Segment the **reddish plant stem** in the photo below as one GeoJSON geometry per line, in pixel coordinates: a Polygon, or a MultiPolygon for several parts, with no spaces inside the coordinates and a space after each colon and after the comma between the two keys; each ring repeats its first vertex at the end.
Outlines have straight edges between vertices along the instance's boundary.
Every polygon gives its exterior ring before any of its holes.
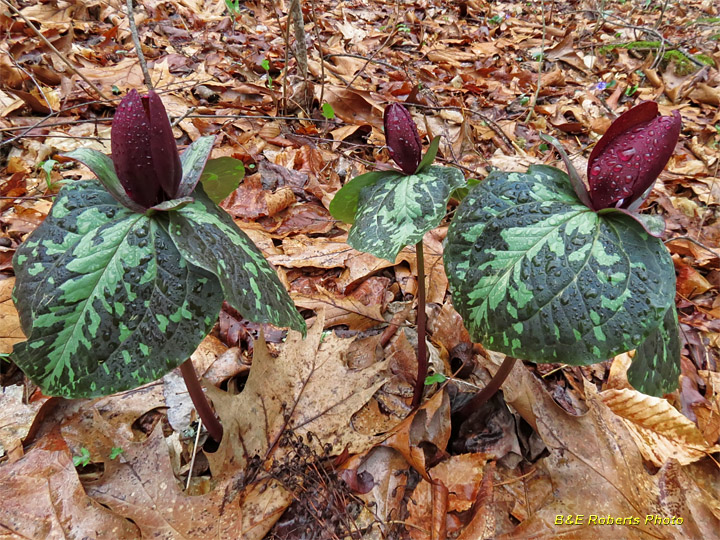
{"type": "Polygon", "coordinates": [[[516,361],[515,357],[506,356],[506,357],[496,373],[487,385],[481,390],[467,403],[456,413],[462,417],[467,417],[475,410],[490,399],[500,388],[512,369],[516,361]]]}
{"type": "Polygon", "coordinates": [[[193,403],[203,424],[212,438],[219,443],[223,436],[223,428],[216,416],[210,405],[198,380],[197,375],[191,360],[187,359],[180,367],[183,378],[193,403]]]}
{"type": "Polygon", "coordinates": [[[418,292],[417,296],[418,300],[417,326],[418,340],[418,350],[417,354],[418,368],[412,403],[413,408],[419,407],[422,399],[428,368],[426,338],[426,310],[425,312],[426,298],[423,243],[421,239],[416,245],[416,252],[418,272],[418,292]]]}

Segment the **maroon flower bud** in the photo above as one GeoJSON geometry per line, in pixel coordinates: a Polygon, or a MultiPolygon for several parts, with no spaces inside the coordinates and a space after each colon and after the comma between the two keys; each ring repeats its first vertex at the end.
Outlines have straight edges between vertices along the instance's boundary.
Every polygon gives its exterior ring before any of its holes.
{"type": "Polygon", "coordinates": [[[422,143],[416,126],[408,110],[399,103],[392,103],[384,109],[384,127],[387,145],[391,157],[404,173],[408,175],[415,173],[422,159],[422,143]]]}
{"type": "Polygon", "coordinates": [[[117,108],[112,124],[111,135],[112,160],[119,180],[130,199],[147,208],[175,197],[182,178],[182,167],[170,124],[165,109],[159,96],[153,91],[142,98],[134,88],[123,99],[117,108]]]}
{"type": "Polygon", "coordinates": [[[678,112],[674,110],[672,116],[658,116],[658,105],[654,102],[645,102],[629,110],[615,120],[593,150],[589,158],[587,171],[590,199],[594,210],[613,207],[620,208],[637,208],[649,191],[671,156],[678,140],[681,128],[681,118],[678,112]]]}

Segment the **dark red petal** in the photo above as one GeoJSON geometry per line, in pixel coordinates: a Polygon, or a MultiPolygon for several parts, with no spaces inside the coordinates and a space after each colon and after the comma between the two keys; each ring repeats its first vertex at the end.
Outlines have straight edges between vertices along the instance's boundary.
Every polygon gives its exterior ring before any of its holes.
{"type": "Polygon", "coordinates": [[[650,121],[658,116],[658,106],[656,102],[652,101],[646,101],[630,109],[621,115],[615,120],[597,143],[591,153],[588,164],[590,163],[616,138],[623,133],[640,124],[650,121]]]}
{"type": "Polygon", "coordinates": [[[142,99],[134,88],[123,99],[118,106],[112,123],[111,134],[111,143],[112,159],[119,179],[128,196],[133,200],[144,207],[150,207],[157,203],[161,192],[161,187],[153,168],[153,163],[150,140],[150,124],[143,105],[142,99]]]}
{"type": "Polygon", "coordinates": [[[161,99],[154,91],[150,91],[147,98],[148,109],[148,116],[150,123],[150,141],[153,166],[162,187],[168,199],[174,198],[176,194],[182,178],[182,169],[178,151],[167,114],[161,99]]]}
{"type": "Polygon", "coordinates": [[[635,109],[630,110],[615,121],[601,141],[603,145],[600,152],[593,151],[588,164],[588,180],[592,205],[595,210],[612,207],[627,208],[650,188],[667,163],[675,148],[681,129],[681,118],[677,110],[669,117],[656,116],[648,120],[637,122],[637,118],[644,118],[647,112],[656,109],[657,105],[652,108],[643,103],[639,114],[629,115],[635,109]],[[615,126],[619,121],[621,130],[615,126]]]}
{"type": "Polygon", "coordinates": [[[417,170],[422,158],[422,145],[417,128],[408,110],[399,103],[392,103],[384,110],[384,126],[387,146],[391,157],[404,173],[408,175],[412,174],[417,170]]]}

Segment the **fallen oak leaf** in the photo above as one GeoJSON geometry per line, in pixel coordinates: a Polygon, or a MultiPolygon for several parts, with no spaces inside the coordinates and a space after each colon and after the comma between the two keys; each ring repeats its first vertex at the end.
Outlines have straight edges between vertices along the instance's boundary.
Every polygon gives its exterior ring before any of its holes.
{"type": "Polygon", "coordinates": [[[361,433],[348,426],[348,420],[367,403],[386,380],[386,362],[379,362],[362,369],[350,369],[344,359],[353,340],[339,338],[332,333],[323,333],[325,315],[321,310],[305,341],[298,332],[290,331],[282,353],[277,359],[270,355],[263,337],[255,342],[252,367],[243,391],[238,395],[232,395],[213,387],[206,388],[226,431],[217,453],[208,454],[211,470],[217,475],[230,464],[243,469],[253,457],[280,459],[287,450],[278,446],[282,433],[291,429],[298,438],[312,433],[312,439],[306,443],[322,455],[327,445],[333,446],[331,454],[338,454],[347,448],[351,452],[361,452],[371,447],[381,439],[372,433],[361,433]]]}

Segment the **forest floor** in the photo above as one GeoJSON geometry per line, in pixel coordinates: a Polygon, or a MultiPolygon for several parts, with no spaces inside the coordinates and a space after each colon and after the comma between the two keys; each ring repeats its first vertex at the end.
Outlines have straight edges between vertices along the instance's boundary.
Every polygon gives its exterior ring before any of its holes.
{"type": "Polygon", "coordinates": [[[226,431],[219,447],[202,431],[178,373],[132,391],[90,401],[44,397],[9,359],[13,344],[24,339],[11,297],[14,251],[44,219],[62,182],[93,175],[58,155],[82,146],[109,153],[110,124],[116,105],[129,89],[147,90],[132,40],[124,1],[60,0],[45,2],[1,0],[0,79],[0,354],[9,361],[0,363],[0,538],[445,538],[713,538],[720,529],[720,179],[720,10],[716,1],[570,1],[544,2],[304,0],[307,76],[296,59],[294,32],[288,30],[289,1],[138,0],[134,11],[149,75],[171,118],[180,148],[204,135],[218,135],[212,156],[242,159],[247,175],[222,205],[271,262],[310,326],[308,337],[247,321],[227,306],[193,358],[226,431]],[[501,393],[468,418],[452,415],[467,394],[487,383],[504,358],[471,342],[451,301],[441,255],[448,221],[425,236],[431,371],[444,375],[444,382],[428,385],[421,409],[410,409],[415,372],[417,264],[414,248],[405,248],[393,263],[351,249],[346,242],[348,226],[335,221],[326,210],[336,191],[351,178],[388,161],[381,115],[388,102],[404,102],[412,112],[425,143],[440,134],[439,162],[461,168],[467,178],[483,179],[491,169],[524,170],[536,162],[565,168],[539,134],[557,136],[582,171],[594,144],[616,116],[646,99],[657,101],[664,116],[678,110],[684,120],[679,144],[646,203],[647,211],[663,215],[668,225],[663,238],[675,264],[682,349],[680,386],[663,400],[632,390],[625,377],[630,355],[585,367],[517,362],[501,393]],[[383,335],[391,318],[400,328],[383,335]]]}

